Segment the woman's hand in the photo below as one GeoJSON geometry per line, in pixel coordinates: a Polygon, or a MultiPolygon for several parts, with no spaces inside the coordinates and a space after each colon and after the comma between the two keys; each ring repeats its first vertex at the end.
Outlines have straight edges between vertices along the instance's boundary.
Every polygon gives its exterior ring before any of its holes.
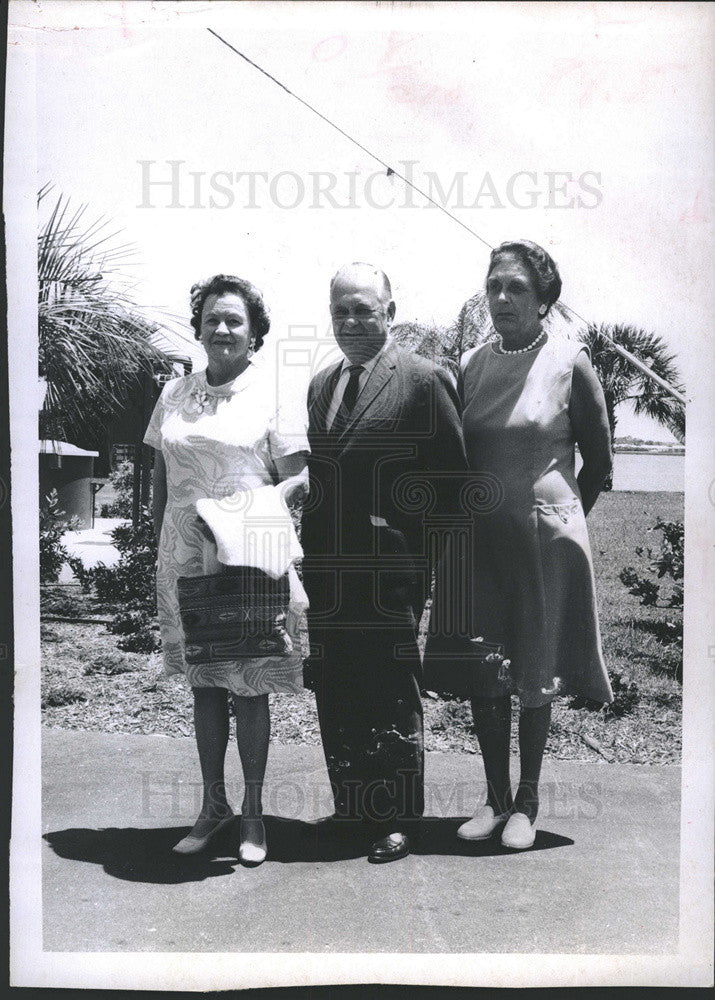
{"type": "Polygon", "coordinates": [[[578,475],[578,483],[585,515],[591,510],[612,468],[611,433],[603,390],[586,353],[582,351],[578,356],[574,365],[569,414],[584,465],[578,475]]]}
{"type": "Polygon", "coordinates": [[[308,494],[308,482],[307,459],[305,452],[298,452],[275,460],[275,465],[279,480],[278,488],[281,492],[283,499],[287,505],[295,505],[302,501],[308,494]]]}

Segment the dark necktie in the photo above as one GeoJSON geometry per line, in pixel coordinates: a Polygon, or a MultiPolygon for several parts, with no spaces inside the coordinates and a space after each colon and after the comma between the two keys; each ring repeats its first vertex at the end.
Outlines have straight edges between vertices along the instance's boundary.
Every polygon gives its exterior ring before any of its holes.
{"type": "Polygon", "coordinates": [[[364,369],[362,365],[352,365],[348,367],[349,375],[349,379],[346,387],[339,407],[329,431],[333,434],[339,434],[344,430],[348,423],[356,402],[359,391],[359,378],[364,369]]]}

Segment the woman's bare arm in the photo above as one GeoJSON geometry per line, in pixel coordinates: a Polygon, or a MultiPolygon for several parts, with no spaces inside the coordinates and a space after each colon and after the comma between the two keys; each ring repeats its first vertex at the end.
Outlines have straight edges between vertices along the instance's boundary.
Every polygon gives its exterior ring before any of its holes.
{"type": "Polygon", "coordinates": [[[585,514],[591,510],[612,467],[611,435],[603,389],[585,352],[580,352],[574,365],[569,414],[584,465],[577,477],[585,514]]]}

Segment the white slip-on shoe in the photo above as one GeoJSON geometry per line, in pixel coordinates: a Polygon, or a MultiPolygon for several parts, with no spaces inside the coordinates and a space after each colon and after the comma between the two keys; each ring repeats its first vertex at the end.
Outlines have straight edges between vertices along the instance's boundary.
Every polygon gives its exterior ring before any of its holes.
{"type": "Polygon", "coordinates": [[[536,834],[535,827],[524,813],[516,812],[511,815],[502,833],[501,844],[505,847],[516,850],[526,850],[534,845],[536,834]]]}
{"type": "Polygon", "coordinates": [[[199,853],[207,847],[210,842],[218,833],[232,822],[236,817],[231,813],[217,822],[204,837],[197,837],[190,834],[177,843],[172,849],[173,853],[188,855],[199,853]]]}
{"type": "Polygon", "coordinates": [[[492,807],[488,805],[483,805],[477,811],[473,817],[458,828],[457,835],[460,839],[471,841],[488,839],[499,826],[507,821],[509,813],[496,815],[492,807]]]}

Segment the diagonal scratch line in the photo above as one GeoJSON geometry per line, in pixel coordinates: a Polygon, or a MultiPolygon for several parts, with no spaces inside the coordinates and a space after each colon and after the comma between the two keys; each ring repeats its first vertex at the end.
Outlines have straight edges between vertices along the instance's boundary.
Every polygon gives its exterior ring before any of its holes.
{"type": "MultiPolygon", "coordinates": [[[[330,126],[358,148],[386,169],[388,177],[393,174],[399,178],[407,185],[446,215],[462,228],[476,238],[490,250],[495,249],[482,236],[449,211],[445,207],[366,147],[307,101],[292,91],[283,83],[212,29],[206,28],[209,32],[233,52],[330,126]]],[[[656,383],[684,406],[686,402],[684,395],[677,390],[602,330],[599,335],[610,344],[614,350],[656,383]]],[[[569,312],[588,326],[588,321],[573,309],[564,303],[565,307],[569,312]]]]}
{"type": "Polygon", "coordinates": [[[389,175],[393,174],[399,178],[407,185],[436,207],[490,249],[494,248],[475,231],[461,220],[450,212],[441,204],[370,150],[308,102],[292,91],[280,81],[221,36],[211,28],[206,28],[210,33],[251,66],[269,79],[289,95],[294,98],[374,160],[385,168],[389,175]]]}

